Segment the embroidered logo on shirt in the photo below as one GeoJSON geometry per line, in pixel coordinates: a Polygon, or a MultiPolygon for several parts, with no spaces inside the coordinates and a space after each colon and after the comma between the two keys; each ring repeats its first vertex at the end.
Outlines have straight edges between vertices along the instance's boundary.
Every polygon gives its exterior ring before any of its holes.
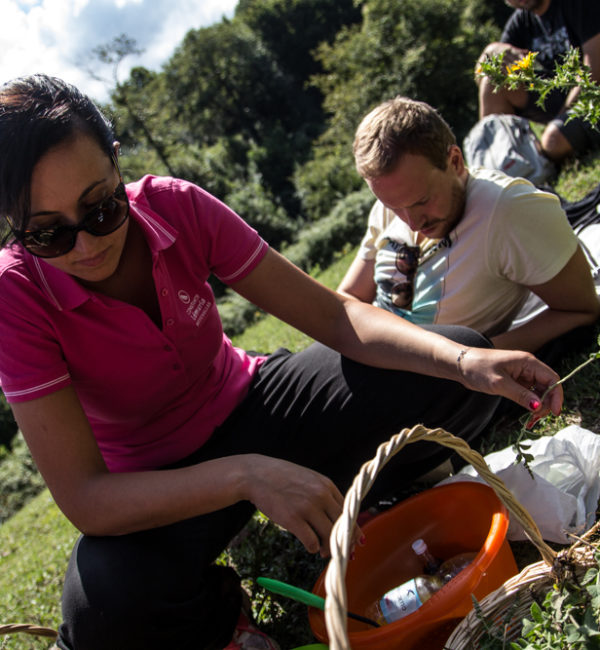
{"type": "Polygon", "coordinates": [[[189,294],[185,291],[183,290],[179,290],[178,295],[179,298],[183,304],[189,304],[191,299],[190,298],[189,294]]]}
{"type": "Polygon", "coordinates": [[[181,293],[184,293],[187,298],[189,305],[186,310],[187,315],[194,321],[198,328],[206,316],[212,304],[212,303],[204,298],[202,298],[197,294],[190,300],[188,295],[183,292],[179,292],[179,296],[182,302],[186,302],[182,298],[181,293]]]}

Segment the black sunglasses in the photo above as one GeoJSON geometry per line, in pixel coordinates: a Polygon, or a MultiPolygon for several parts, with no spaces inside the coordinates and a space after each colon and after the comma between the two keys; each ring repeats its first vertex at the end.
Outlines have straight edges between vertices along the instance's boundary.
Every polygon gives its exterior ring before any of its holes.
{"type": "Polygon", "coordinates": [[[61,256],[71,251],[75,246],[77,235],[81,230],[98,237],[109,235],[122,226],[129,216],[129,204],[124,185],[121,181],[112,194],[104,199],[84,216],[78,225],[72,226],[60,226],[15,232],[15,238],[33,255],[44,258],[52,258],[61,256]]]}

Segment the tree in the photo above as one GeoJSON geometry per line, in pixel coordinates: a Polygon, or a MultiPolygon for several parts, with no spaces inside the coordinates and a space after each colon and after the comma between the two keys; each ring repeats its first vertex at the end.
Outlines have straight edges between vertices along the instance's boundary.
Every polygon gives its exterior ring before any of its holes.
{"type": "MultiPolygon", "coordinates": [[[[166,147],[162,141],[154,135],[147,104],[139,100],[140,91],[151,81],[157,77],[142,67],[131,70],[129,82],[120,83],[118,75],[118,69],[123,60],[128,56],[141,54],[144,50],[138,49],[136,40],[123,33],[107,43],[93,48],[92,55],[102,63],[112,67],[111,77],[114,88],[111,93],[111,98],[116,109],[125,109],[120,121],[124,133],[129,126],[131,141],[140,136],[155,153],[169,174],[174,175],[168,156],[166,147]]],[[[90,66],[87,71],[95,78],[107,82],[90,66]]]]}
{"type": "Polygon", "coordinates": [[[460,141],[477,118],[477,97],[473,74],[474,63],[483,47],[498,34],[498,28],[491,23],[489,7],[476,0],[367,0],[362,4],[363,20],[360,25],[342,28],[333,44],[322,44],[317,51],[324,73],[314,77],[313,82],[324,94],[324,106],[330,117],[329,127],[314,145],[314,159],[299,170],[296,176],[297,187],[309,203],[306,210],[317,216],[328,212],[337,197],[355,190],[360,181],[353,169],[351,146],[354,132],[362,116],[375,105],[398,94],[425,101],[436,107],[449,123],[460,141]],[[320,178],[327,178],[327,184],[318,184],[320,178]]]}
{"type": "MultiPolygon", "coordinates": [[[[314,51],[320,44],[333,42],[339,30],[345,25],[358,23],[362,19],[360,9],[353,0],[241,0],[236,9],[236,18],[247,24],[269,50],[282,69],[291,76],[299,94],[305,97],[322,121],[321,104],[322,97],[314,86],[307,87],[306,83],[312,75],[322,72],[321,64],[314,56],[314,51]]],[[[304,106],[305,120],[307,106],[304,106]]]]}

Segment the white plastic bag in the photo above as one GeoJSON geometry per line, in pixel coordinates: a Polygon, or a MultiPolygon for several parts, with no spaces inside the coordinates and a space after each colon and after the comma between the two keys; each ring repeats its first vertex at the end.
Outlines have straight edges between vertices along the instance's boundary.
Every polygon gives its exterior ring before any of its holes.
{"type": "MultiPolygon", "coordinates": [[[[551,437],[547,436],[537,440],[523,442],[532,445],[526,452],[534,456],[534,460],[528,464],[534,476],[533,480],[524,464],[515,465],[515,451],[510,447],[488,455],[484,458],[492,472],[502,479],[514,496],[531,514],[545,540],[561,543],[573,543],[564,531],[580,535],[593,525],[600,494],[600,436],[577,425],[570,425],[551,437]]],[[[470,464],[454,476],[444,480],[439,485],[460,480],[473,480],[483,482],[470,464]]],[[[521,526],[511,519],[507,536],[511,540],[527,540],[521,526]]]]}

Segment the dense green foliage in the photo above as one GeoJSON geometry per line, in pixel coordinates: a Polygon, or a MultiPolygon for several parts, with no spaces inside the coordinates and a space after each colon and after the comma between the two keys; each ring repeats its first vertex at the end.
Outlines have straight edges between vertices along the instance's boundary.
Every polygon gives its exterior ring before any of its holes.
{"type": "Polygon", "coordinates": [[[400,2],[385,0],[369,0],[363,4],[363,23],[341,30],[334,44],[323,43],[317,51],[325,72],[312,80],[324,94],[324,105],[331,117],[326,131],[314,146],[314,159],[298,171],[296,181],[309,213],[314,217],[327,213],[338,199],[359,184],[350,153],[353,134],[362,116],[375,105],[398,94],[427,102],[439,109],[460,140],[477,119],[477,98],[473,75],[473,63],[484,46],[499,35],[498,27],[492,23],[485,3],[468,0],[404,0],[400,2]]]}
{"type": "MultiPolygon", "coordinates": [[[[402,0],[242,0],[233,18],[209,27],[191,30],[159,73],[135,67],[126,81],[116,84],[107,110],[114,116],[124,152],[124,169],[130,178],[145,173],[170,173],[196,182],[233,206],[277,248],[292,241],[305,223],[327,216],[337,202],[362,184],[352,166],[351,138],[361,116],[374,104],[401,92],[439,107],[460,138],[476,119],[476,90],[472,73],[474,61],[486,42],[499,34],[498,3],[494,0],[402,0]]],[[[97,54],[104,63],[116,64],[135,48],[123,35],[97,54]]]]}
{"type": "MultiPolygon", "coordinates": [[[[534,601],[530,608],[530,617],[523,621],[523,638],[513,645],[513,650],[542,650],[549,647],[559,647],[571,650],[589,650],[600,647],[600,573],[597,565],[589,569],[580,584],[563,582],[547,593],[541,605],[534,601]]],[[[596,562],[600,561],[600,554],[596,552],[596,562]]]]}

